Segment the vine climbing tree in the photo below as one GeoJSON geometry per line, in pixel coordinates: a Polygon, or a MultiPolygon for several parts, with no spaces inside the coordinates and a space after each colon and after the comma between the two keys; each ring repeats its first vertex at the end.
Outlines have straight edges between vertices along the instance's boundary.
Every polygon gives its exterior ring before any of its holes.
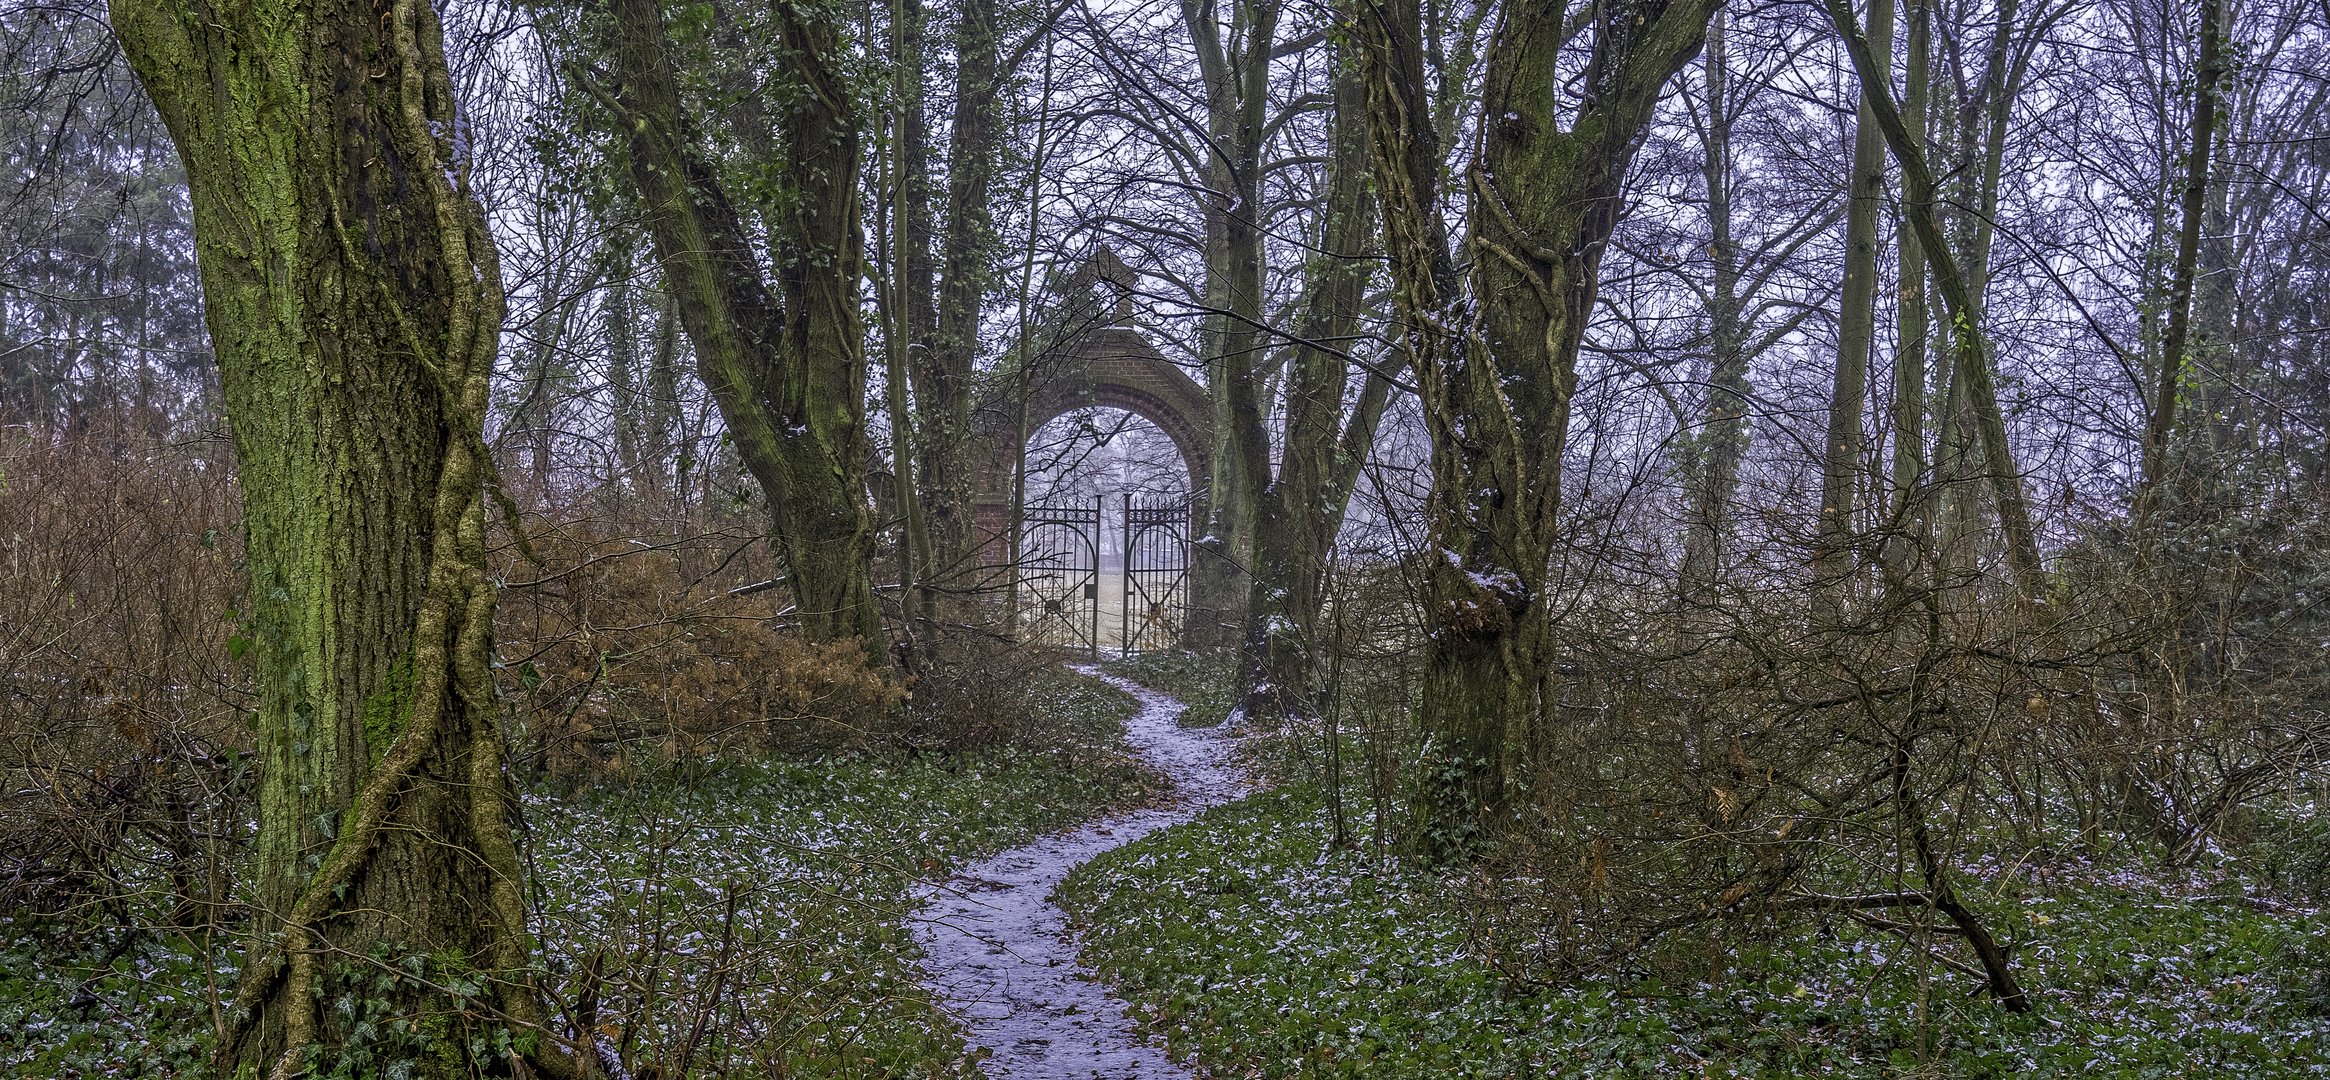
{"type": "Polygon", "coordinates": [[[505,776],[489,670],[494,592],[485,572],[485,492],[491,467],[480,435],[504,302],[494,250],[469,182],[438,19],[424,0],[212,5],[119,0],[111,14],[124,48],[175,140],[192,188],[197,252],[247,516],[252,651],[258,675],[259,828],[250,871],[257,912],[218,1050],[222,1075],[362,1073],[402,1059],[430,1077],[509,1073],[521,1059],[552,1075],[571,1072],[545,1039],[545,1011],[532,981],[511,788],[505,776]]]}

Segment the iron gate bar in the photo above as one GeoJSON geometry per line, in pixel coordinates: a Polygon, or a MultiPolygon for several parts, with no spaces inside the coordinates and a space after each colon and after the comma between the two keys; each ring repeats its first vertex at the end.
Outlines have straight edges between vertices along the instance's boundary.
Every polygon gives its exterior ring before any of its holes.
{"type": "Polygon", "coordinates": [[[1026,637],[1039,644],[1056,637],[1059,643],[1097,656],[1099,641],[1099,558],[1104,500],[1096,495],[1090,505],[1037,504],[1024,507],[1019,542],[1015,588],[1026,590],[1036,603],[1023,608],[1026,637]]]}
{"type": "Polygon", "coordinates": [[[1123,609],[1120,627],[1120,654],[1127,657],[1145,649],[1167,647],[1178,643],[1187,624],[1189,600],[1191,505],[1187,499],[1145,503],[1129,493],[1123,496],[1124,536],[1120,594],[1123,609]]]}

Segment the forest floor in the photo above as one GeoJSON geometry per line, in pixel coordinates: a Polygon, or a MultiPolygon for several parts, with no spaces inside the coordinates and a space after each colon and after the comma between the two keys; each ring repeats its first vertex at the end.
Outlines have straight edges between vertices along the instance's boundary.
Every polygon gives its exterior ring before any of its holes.
{"type": "Polygon", "coordinates": [[[1246,786],[1230,760],[1233,744],[1220,733],[1179,727],[1180,701],[1115,676],[1101,676],[1140,701],[1140,710],[1127,721],[1128,735],[1148,766],[1175,781],[1171,794],[1157,805],[1107,816],[1074,831],[1048,836],[964,868],[945,883],[930,888],[918,922],[930,984],[965,1025],[993,1080],[1074,1080],[1185,1077],[1193,1074],[1141,1040],[1125,1016],[1124,1002],[1111,997],[1077,959],[1077,945],[1051,895],[1068,873],[1104,853],[1188,820],[1241,794],[1246,786]]]}
{"type": "MultiPolygon", "coordinates": [[[[1123,724],[1135,705],[1121,690],[1065,672],[1042,676],[1022,694],[1041,726],[1012,745],[953,755],[871,754],[841,758],[701,761],[634,765],[576,792],[536,791],[525,798],[544,948],[568,1001],[578,997],[583,969],[601,970],[598,1035],[640,1074],[651,1066],[664,1076],[979,1077],[959,1027],[920,985],[914,889],[974,860],[1152,799],[1165,783],[1126,744],[1123,724]]],[[[0,912],[0,1077],[198,1076],[208,1047],[213,988],[232,988],[240,940],[158,928],[166,917],[132,885],[124,900],[80,919],[23,924],[0,912]]]]}
{"type": "MultiPolygon", "coordinates": [[[[2138,850],[2069,846],[2041,865],[1964,865],[2040,1007],[2028,1016],[2008,1015],[1900,940],[1841,922],[1812,933],[1742,935],[1691,974],[1535,982],[1485,952],[1473,882],[1406,869],[1380,855],[1377,808],[1345,785],[1343,815],[1352,844],[1334,846],[1334,803],[1289,739],[1251,732],[1236,745],[1264,789],[1166,828],[1162,816],[1108,817],[1156,801],[1181,776],[1197,775],[1197,795],[1160,814],[1184,816],[1229,793],[1210,758],[1142,757],[1141,746],[1223,747],[1227,740],[1175,737],[1163,700],[1057,672],[1025,688],[1041,727],[1014,745],[961,754],[671,762],[614,773],[583,790],[526,795],[546,953],[570,1002],[585,970],[601,970],[598,1035],[627,1061],[667,1076],[936,1077],[1083,1075],[1003,1066],[1069,1060],[1074,1040],[1154,1038],[1140,1072],[1105,1064],[1104,1076],[1321,1077],[2330,1077],[2330,938],[2321,916],[2239,859],[2173,875],[2147,868],[2138,850]],[[1000,941],[957,914],[926,923],[932,901],[1038,918],[1006,952],[1043,970],[988,968],[1019,1005],[1032,993],[1070,1007],[1068,1036],[988,1026],[1007,1011],[965,974],[1000,941]],[[1007,884],[1000,890],[934,888],[942,882],[1007,884]],[[926,956],[947,987],[932,994],[926,956]]],[[[0,1077],[199,1076],[215,986],[232,986],[237,940],[165,930],[134,888],[109,907],[34,928],[0,912],[0,1077]]],[[[1214,662],[1175,653],[1112,668],[1188,701],[1181,728],[1218,722],[1230,706],[1226,673],[1214,662]]]]}
{"type": "MultiPolygon", "coordinates": [[[[1266,733],[1253,733],[1243,748],[1271,785],[1258,794],[1104,855],[1069,875],[1058,896],[1082,931],[1083,962],[1098,970],[1178,1058],[1192,1058],[1213,1077],[1301,1077],[2265,1077],[2330,1076],[2330,934],[2318,909],[2287,899],[2238,861],[2175,874],[2149,868],[2136,850],[2066,848],[2049,860],[2016,866],[1976,858],[1963,867],[2040,1007],[2029,1015],[2009,1014],[1902,940],[1840,920],[1811,932],[1745,934],[1728,941],[1706,973],[1537,982],[1484,954],[1480,898],[1463,875],[1418,873],[1372,853],[1376,809],[1345,782],[1346,846],[1332,846],[1334,812],[1317,772],[1286,768],[1300,751],[1266,733]]],[[[1226,671],[1199,658],[1150,657],[1116,669],[1191,699],[1193,714],[1218,716],[1228,708],[1226,671]]]]}

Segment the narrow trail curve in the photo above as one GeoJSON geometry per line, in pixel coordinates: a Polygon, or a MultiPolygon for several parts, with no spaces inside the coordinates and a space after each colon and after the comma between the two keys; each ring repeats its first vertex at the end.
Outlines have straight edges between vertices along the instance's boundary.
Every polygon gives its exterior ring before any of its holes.
{"type": "Polygon", "coordinates": [[[1130,741],[1148,764],[1177,782],[1167,805],[1112,815],[1075,830],[1043,838],[966,867],[946,883],[921,888],[922,908],[915,925],[923,948],[924,983],[965,1026],[970,1045],[993,1051],[983,1067],[991,1080],[1062,1080],[1188,1078],[1197,1075],[1139,1037],[1118,1001],[1077,958],[1077,943],[1051,893],[1071,871],[1089,860],[1242,795],[1247,787],[1229,760],[1234,740],[1219,730],[1186,730],[1175,725],[1184,705],[1169,696],[1090,667],[1077,668],[1134,695],[1141,708],[1127,723],[1130,741]]]}

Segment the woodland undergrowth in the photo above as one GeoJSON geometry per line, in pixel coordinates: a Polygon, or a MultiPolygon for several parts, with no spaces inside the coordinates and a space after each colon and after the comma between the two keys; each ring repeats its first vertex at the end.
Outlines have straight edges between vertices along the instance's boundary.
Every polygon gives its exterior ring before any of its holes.
{"type": "MultiPolygon", "coordinates": [[[[804,645],[772,599],[758,537],[719,514],[619,515],[585,498],[527,519],[534,560],[503,547],[498,672],[525,810],[531,903],[558,1022],[585,1031],[636,1076],[971,1076],[957,1031],[916,983],[909,888],[953,866],[1144,798],[1157,786],[1122,742],[1131,700],[1098,682],[1059,671],[1054,657],[964,636],[942,670],[908,686],[872,675],[854,649],[804,645]]],[[[9,548],[0,597],[0,1076],[202,1076],[242,955],[248,893],[236,876],[251,836],[250,678],[230,455],[210,440],[155,452],[134,439],[0,443],[0,534],[46,538],[9,548]]]]}
{"type": "MultiPolygon", "coordinates": [[[[1653,827],[1577,844],[1550,827],[1518,830],[1473,864],[1433,868],[1401,855],[1415,742],[1386,687],[1360,682],[1325,710],[1337,719],[1249,728],[1246,754],[1272,782],[1267,792],[1109,854],[1071,875],[1060,896],[1085,933],[1085,958],[1122,992],[1154,1033],[1216,1075],[1396,1077],[1855,1076],[2309,1076],[2330,1073],[2330,962],[2321,910],[2325,824],[2301,785],[2254,797],[2202,857],[2176,859],[2140,814],[2085,818],[2063,785],[2035,778],[2011,796],[1992,777],[1950,817],[1946,870],[1959,898],[2003,945],[2036,1008],[2023,1014],[1999,1006],[1960,937],[1931,916],[1834,910],[1789,899],[1919,878],[1865,862],[1889,851],[1848,823],[1795,850],[1785,892],[1710,905],[1722,860],[1678,855],[1679,842],[1653,827]]],[[[1229,656],[1145,657],[1126,668],[1178,689],[1228,685],[1229,656]]],[[[1635,741],[1586,743],[1596,754],[1649,751],[1635,741]]],[[[1752,877],[1765,862],[1732,854],[1752,877]]],[[[1700,850],[1723,842],[1701,830],[1700,850]]]]}

